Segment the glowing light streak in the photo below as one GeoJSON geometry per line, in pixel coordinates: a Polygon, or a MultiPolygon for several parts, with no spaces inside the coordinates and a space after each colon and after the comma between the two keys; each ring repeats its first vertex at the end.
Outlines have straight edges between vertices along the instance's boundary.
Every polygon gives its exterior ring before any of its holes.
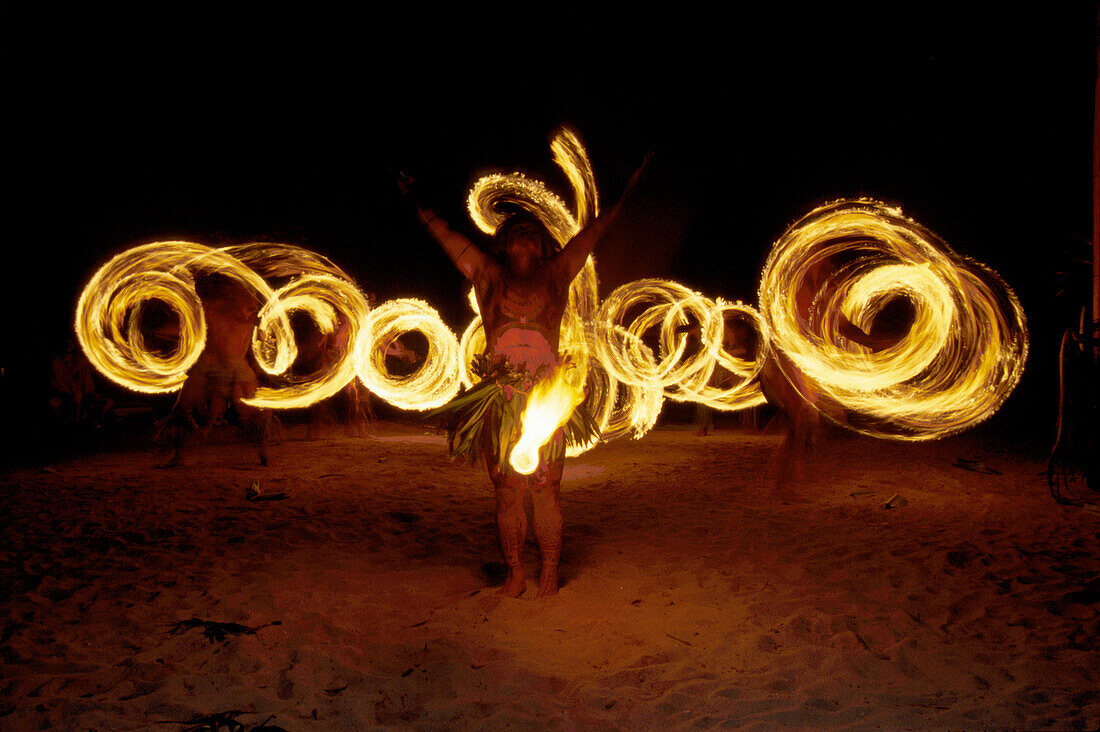
{"type": "MultiPolygon", "coordinates": [[[[698,402],[715,409],[737,410],[763,403],[758,375],[771,357],[792,381],[808,381],[805,392],[821,412],[851,429],[880,438],[929,439],[964,429],[993,414],[1019,381],[1028,351],[1025,317],[1017,299],[1000,277],[983,265],[955,254],[944,242],[896,210],[871,200],[848,201],[817,208],[789,229],[774,246],[760,278],[760,312],[749,305],[712,300],[672,281],[641,280],[619,287],[600,304],[592,257],[571,285],[560,335],[560,350],[573,365],[565,376],[537,385],[540,391],[566,390],[538,434],[549,440],[584,393],[605,440],[627,435],[639,438],[654,426],[665,399],[698,402]],[[845,319],[867,334],[878,316],[898,296],[911,302],[914,316],[907,332],[873,350],[843,335],[845,319]],[[755,331],[757,346],[748,358],[729,353],[722,344],[730,318],[755,331]]],[[[350,277],[326,258],[298,247],[261,243],[217,249],[179,240],[138,246],[113,258],[90,279],[76,305],[75,330],[84,351],[98,371],[127,388],[148,393],[178,391],[203,349],[207,327],[194,278],[216,272],[232,278],[259,302],[259,320],[252,346],[258,365],[283,385],[261,388],[250,404],[273,408],[302,407],[334,394],[356,376],[377,395],[403,409],[432,409],[475,382],[469,363],[487,344],[473,291],[469,300],[475,314],[459,341],[428,303],[394,299],[372,310],[350,277]],[[323,334],[345,328],[348,346],[337,358],[306,378],[288,376],[298,352],[288,318],[295,311],[306,312],[323,334]],[[179,321],[178,344],[167,355],[147,348],[140,327],[145,309],[153,300],[164,304],[179,321]],[[429,351],[421,366],[409,376],[391,376],[385,366],[385,349],[395,338],[412,330],[424,333],[429,351]]],[[[574,212],[543,184],[518,174],[485,176],[472,187],[467,204],[475,224],[490,235],[503,219],[501,203],[520,205],[538,216],[563,245],[596,215],[598,202],[592,168],[577,137],[561,130],[552,143],[554,158],[574,187],[574,212]]],[[[581,454],[595,443],[567,448],[567,455],[581,454]]]]}
{"type": "Polygon", "coordinates": [[[574,193],[574,207],[577,231],[587,226],[598,213],[598,193],[592,168],[586,152],[578,137],[570,129],[560,129],[550,144],[554,160],[570,180],[574,193]]]}
{"type": "MultiPolygon", "coordinates": [[[[261,387],[253,399],[243,400],[255,407],[286,408],[303,407],[336,394],[356,376],[355,355],[353,345],[358,341],[361,324],[366,322],[369,306],[363,294],[350,282],[330,275],[317,274],[295,280],[276,291],[260,312],[257,331],[274,339],[270,325],[284,319],[294,310],[306,311],[324,334],[332,334],[342,321],[347,324],[347,347],[318,374],[314,374],[308,379],[291,379],[289,385],[276,389],[261,387]]],[[[268,373],[277,375],[286,371],[290,364],[279,360],[272,362],[264,361],[261,349],[254,349],[257,360],[268,373]]],[[[264,339],[254,339],[254,344],[262,343],[264,339]]],[[[290,349],[276,349],[280,354],[290,349]]]]}
{"type": "Polygon", "coordinates": [[[459,345],[456,336],[443,322],[436,311],[423,301],[412,299],[385,301],[369,313],[363,325],[363,333],[355,345],[355,362],[358,375],[365,386],[380,397],[402,409],[427,410],[443,405],[457,395],[460,386],[459,369],[459,345]],[[428,343],[428,352],[421,366],[410,376],[391,376],[385,368],[385,347],[400,335],[413,331],[421,331],[428,343]]]}
{"type": "Polygon", "coordinates": [[[464,331],[459,344],[459,351],[461,360],[459,374],[462,385],[468,389],[480,381],[480,377],[475,374],[471,368],[474,358],[485,350],[487,346],[487,341],[481,317],[477,314],[464,331]]]}
{"type": "Polygon", "coordinates": [[[764,400],[756,378],[767,357],[765,327],[757,312],[750,306],[711,300],[677,283],[663,280],[639,280],[620,287],[605,299],[600,311],[600,319],[609,324],[621,323],[631,314],[635,314],[625,329],[635,339],[628,349],[596,347],[597,356],[616,380],[633,385],[664,390],[664,396],[679,401],[695,401],[720,410],[737,410],[760,404],[764,400]],[[722,346],[727,312],[742,317],[762,335],[758,341],[764,345],[753,360],[740,359],[725,351],[722,346]],[[655,361],[651,349],[638,349],[646,333],[656,328],[661,359],[655,361]],[[701,347],[687,356],[689,326],[693,322],[697,324],[701,347]],[[723,369],[730,386],[722,388],[709,385],[718,368],[723,369]]]}
{"type": "Polygon", "coordinates": [[[195,274],[216,273],[230,277],[252,293],[261,307],[251,349],[262,370],[284,383],[277,387],[261,387],[253,399],[242,400],[254,406],[279,409],[302,407],[333,395],[359,374],[368,387],[404,409],[428,409],[446,402],[458,392],[457,341],[433,309],[418,301],[392,301],[372,314],[365,297],[346,274],[322,256],[296,247],[265,243],[215,249],[198,244],[178,241],[149,244],[124,251],[101,268],[83,289],[76,311],[75,330],[84,351],[98,370],[126,388],[148,393],[165,393],[179,390],[205,346],[206,325],[201,302],[195,290],[195,274]],[[323,333],[333,333],[341,324],[347,329],[346,346],[335,359],[305,379],[288,375],[298,353],[288,316],[295,311],[305,311],[323,333]],[[164,303],[176,316],[180,325],[178,346],[165,357],[146,348],[140,326],[143,308],[153,299],[164,303]],[[394,337],[413,330],[423,331],[429,342],[429,352],[422,367],[408,377],[392,377],[386,372],[382,350],[394,337]],[[274,290],[258,272],[274,280],[290,280],[274,290]]]}
{"type": "MultiPolygon", "coordinates": [[[[265,281],[226,252],[183,241],[169,241],[141,245],[115,256],[94,274],[79,296],[74,321],[74,329],[82,348],[94,367],[108,378],[125,387],[142,393],[163,393],[178,390],[185,380],[187,371],[198,359],[205,341],[206,325],[201,303],[194,289],[194,272],[217,272],[233,278],[260,301],[267,301],[272,291],[265,281]],[[139,326],[144,309],[154,300],[166,305],[179,320],[179,339],[175,350],[166,356],[147,349],[139,326]]],[[[289,323],[284,320],[272,325],[280,334],[289,332],[289,323]]]]}
{"type": "Polygon", "coordinates": [[[790,228],[774,247],[764,269],[759,292],[762,314],[771,334],[773,347],[780,349],[821,394],[820,411],[853,429],[872,436],[916,440],[938,437],[970,427],[994,413],[1018,382],[1027,356],[1026,321],[1018,300],[1001,278],[982,265],[957,255],[938,237],[893,209],[874,201],[841,201],[816,209],[790,228]],[[867,332],[878,313],[895,297],[907,297],[916,313],[912,325],[897,343],[875,352],[840,335],[842,316],[867,332]],[[808,307],[797,299],[808,288],[815,295],[808,307]]]}
{"type": "Polygon", "coordinates": [[[715,332],[716,340],[706,340],[704,350],[700,351],[701,364],[695,375],[675,384],[669,398],[679,401],[698,402],[715,409],[733,411],[760,405],[766,403],[758,379],[769,353],[768,343],[765,336],[766,327],[755,309],[741,303],[729,303],[719,299],[712,304],[705,300],[707,307],[714,307],[709,314],[710,319],[717,322],[724,332],[724,324],[728,314],[741,319],[760,335],[757,340],[760,345],[754,358],[746,359],[730,354],[723,346],[723,333],[715,332]],[[711,386],[712,379],[717,376],[720,383],[729,386],[711,386]]]}
{"type": "Polygon", "coordinates": [[[476,181],[468,195],[467,208],[472,221],[483,232],[491,236],[510,213],[505,209],[508,204],[522,208],[537,216],[560,245],[565,245],[580,228],[575,218],[560,198],[546,188],[545,184],[517,172],[512,174],[491,174],[476,181]]]}
{"type": "Polygon", "coordinates": [[[639,439],[655,425],[663,404],[663,392],[652,351],[641,339],[619,326],[604,322],[596,322],[588,335],[588,343],[591,354],[589,388],[589,409],[600,428],[603,439],[609,440],[628,435],[639,439]]]}

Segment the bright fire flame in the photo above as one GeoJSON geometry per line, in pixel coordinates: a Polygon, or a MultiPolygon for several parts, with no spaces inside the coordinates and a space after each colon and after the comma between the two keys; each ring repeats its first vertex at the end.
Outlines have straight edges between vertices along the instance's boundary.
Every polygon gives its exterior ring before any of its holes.
{"type": "Polygon", "coordinates": [[[368,388],[404,409],[431,409],[446,402],[459,392],[457,340],[430,305],[414,300],[393,300],[372,311],[366,299],[349,276],[325,258],[298,247],[266,243],[215,249],[194,243],[176,241],[139,246],[114,257],[95,274],[83,290],[76,309],[75,332],[92,365],[109,378],[132,390],[160,394],[179,390],[205,345],[206,325],[200,299],[195,291],[195,275],[214,272],[227,276],[252,293],[260,305],[251,349],[260,367],[282,385],[260,388],[254,398],[245,401],[254,406],[279,409],[303,407],[332,396],[358,375],[368,388]],[[332,333],[340,322],[347,323],[347,342],[334,359],[306,378],[292,377],[289,372],[298,355],[289,318],[294,311],[306,312],[322,333],[332,333]],[[384,372],[384,348],[393,338],[410,331],[422,331],[429,342],[429,353],[419,371],[406,378],[393,378],[384,372]],[[147,349],[140,325],[143,309],[156,299],[172,310],[179,324],[178,346],[166,356],[147,349]],[[266,280],[287,282],[275,290],[266,280]]]}
{"type": "MultiPolygon", "coordinates": [[[[588,404],[605,440],[627,435],[639,438],[654,426],[665,399],[697,402],[719,410],[740,410],[763,402],[758,375],[775,348],[783,368],[796,368],[819,396],[813,405],[845,426],[876,437],[925,440],[964,429],[992,415],[1019,382],[1028,350],[1025,317],[1016,296],[994,271],[953,252],[944,242],[896,210],[871,200],[846,200],[816,209],[792,226],[774,246],[763,271],[759,289],[760,307],[709,299],[673,281],[641,280],[619,287],[600,304],[593,258],[572,283],[559,339],[564,363],[573,363],[538,385],[530,398],[521,443],[511,457],[518,470],[535,470],[539,450],[588,392],[588,404]],[[869,333],[877,315],[899,296],[912,303],[913,317],[907,331],[875,351],[840,334],[845,320],[869,333]],[[756,349],[735,355],[726,349],[725,328],[731,317],[755,332],[756,349]],[[689,347],[687,328],[697,332],[697,347],[689,347]]],[[[111,380],[136,391],[158,393],[178,391],[205,345],[206,325],[194,278],[215,271],[233,279],[259,302],[259,324],[254,333],[253,352],[259,366],[281,386],[262,388],[250,403],[271,408],[302,407],[333,395],[356,376],[372,391],[400,408],[422,410],[439,406],[476,381],[469,364],[487,343],[477,310],[460,341],[427,303],[395,299],[371,309],[352,279],[329,260],[299,247],[262,243],[218,249],[177,241],[148,244],[120,253],[97,271],[83,290],[76,309],[75,331],[91,363],[111,380]],[[307,314],[324,334],[346,326],[347,347],[319,371],[301,379],[288,376],[298,354],[289,318],[296,310],[307,314]],[[406,377],[392,377],[385,368],[385,348],[393,339],[413,330],[423,333],[430,349],[418,371],[406,377]],[[179,324],[176,348],[167,354],[149,350],[141,330],[142,314],[153,300],[172,311],[179,324]]],[[[594,176],[583,146],[574,134],[562,129],[551,143],[554,157],[574,189],[574,211],[542,183],[518,174],[485,176],[474,184],[468,196],[469,213],[477,226],[490,235],[503,220],[499,205],[512,202],[536,214],[562,245],[599,213],[594,176]]],[[[588,450],[593,444],[568,447],[568,456],[588,450]]]]}
{"type": "Polygon", "coordinates": [[[436,311],[423,301],[411,299],[399,299],[382,303],[370,313],[364,325],[364,336],[359,339],[355,351],[356,368],[360,379],[368,389],[399,408],[420,410],[431,409],[447,403],[458,393],[460,387],[459,370],[459,343],[453,332],[444,324],[436,311]],[[392,377],[385,369],[385,346],[402,334],[412,331],[421,331],[428,343],[428,353],[419,369],[407,377],[392,377]]]}
{"type": "Polygon", "coordinates": [[[814,385],[820,400],[816,405],[823,413],[866,435],[910,440],[932,439],[968,428],[993,414],[1019,382],[1029,347],[1024,314],[1016,295],[993,271],[952,251],[943,241],[896,210],[874,201],[840,201],[814,210],[790,228],[775,245],[762,274],[760,289],[761,310],[773,343],[814,385]],[[841,336],[842,317],[868,332],[877,315],[898,296],[908,300],[915,314],[907,332],[895,343],[875,351],[841,336]],[[808,289],[814,300],[800,304],[797,296],[808,289]]]}
{"type": "Polygon", "coordinates": [[[585,398],[584,386],[585,378],[583,371],[572,364],[565,364],[555,368],[547,378],[541,380],[532,388],[522,418],[522,432],[509,457],[510,464],[520,474],[529,475],[535,471],[540,461],[539,452],[541,447],[552,439],[556,431],[567,421],[574,410],[585,398]]]}

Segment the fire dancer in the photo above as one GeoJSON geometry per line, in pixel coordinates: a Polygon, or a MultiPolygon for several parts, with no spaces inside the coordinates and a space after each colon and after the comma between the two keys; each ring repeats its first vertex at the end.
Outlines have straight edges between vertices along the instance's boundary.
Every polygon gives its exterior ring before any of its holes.
{"type": "MultiPolygon", "coordinates": [[[[746,360],[754,359],[758,347],[758,334],[743,318],[731,313],[725,313],[723,319],[722,343],[721,348],[730,356],[746,360]]],[[[697,427],[696,436],[705,437],[715,428],[714,419],[714,409],[702,402],[696,402],[694,423],[697,427]]],[[[697,324],[678,327],[676,333],[686,335],[689,339],[689,350],[697,350],[702,348],[702,328],[697,324]]],[[[730,388],[733,375],[729,373],[715,372],[707,385],[719,388],[730,388]]]]}
{"type": "Polygon", "coordinates": [[[100,420],[109,413],[114,401],[98,393],[90,363],[78,346],[76,339],[71,336],[67,339],[64,352],[51,360],[50,369],[50,393],[49,404],[58,418],[65,422],[76,423],[89,421],[96,425],[100,424],[100,420]]]}
{"type": "MultiPolygon", "coordinates": [[[[777,455],[779,488],[784,488],[804,477],[809,458],[821,436],[822,400],[815,384],[781,351],[773,348],[760,374],[762,391],[769,404],[776,408],[786,420],[784,438],[777,455]]],[[[837,331],[841,336],[874,352],[880,351],[896,344],[904,337],[912,322],[913,310],[909,301],[899,298],[888,304],[875,320],[869,332],[859,328],[841,313],[838,318],[837,331]]],[[[809,271],[804,284],[794,295],[800,318],[808,323],[818,317],[815,304],[819,299],[827,296],[835,285],[832,278],[836,271],[835,263],[826,260],[809,271]]],[[[832,409],[828,416],[842,425],[847,419],[842,410],[832,409]]]]}
{"type": "MultiPolygon", "coordinates": [[[[540,219],[525,210],[514,213],[498,227],[488,253],[448,226],[440,217],[414,200],[421,222],[446,252],[463,276],[473,284],[486,336],[486,350],[475,366],[483,382],[438,411],[449,418],[449,443],[452,453],[473,460],[482,455],[496,495],[497,524],[502,552],[508,572],[501,594],[518,598],[526,589],[526,576],[521,557],[527,531],[524,497],[529,492],[542,565],[537,596],[556,595],[563,526],[560,497],[565,442],[595,437],[597,430],[581,405],[566,425],[552,436],[549,450],[540,451],[540,464],[530,476],[516,472],[506,459],[514,444],[514,426],[520,422],[522,412],[516,410],[535,383],[559,365],[559,335],[571,282],[619,215],[626,200],[634,190],[646,165],[642,165],[629,181],[622,200],[596,218],[561,249],[540,219]]],[[[401,189],[411,197],[409,178],[401,181],[401,189]]]]}
{"type": "MultiPolygon", "coordinates": [[[[312,440],[323,425],[331,424],[335,421],[337,404],[343,403],[343,420],[354,434],[361,437],[368,435],[370,430],[369,425],[376,419],[369,400],[370,394],[358,379],[353,379],[332,397],[316,402],[309,407],[305,440],[312,440]]],[[[340,313],[337,319],[337,326],[331,333],[324,333],[315,326],[304,329],[302,336],[296,336],[299,350],[295,364],[300,374],[311,375],[341,359],[354,344],[350,343],[350,320],[340,313]]]]}
{"type": "Polygon", "coordinates": [[[190,369],[171,413],[162,426],[158,437],[171,443],[173,452],[165,467],[183,465],[185,441],[203,422],[205,429],[225,423],[227,410],[232,407],[241,425],[258,443],[261,464],[267,466],[269,459],[268,448],[277,422],[271,411],[253,408],[241,400],[255,396],[259,381],[247,358],[255,327],[258,322],[258,304],[253,296],[242,287],[219,274],[202,279],[197,283],[207,328],[205,346],[198,360],[190,369]]]}

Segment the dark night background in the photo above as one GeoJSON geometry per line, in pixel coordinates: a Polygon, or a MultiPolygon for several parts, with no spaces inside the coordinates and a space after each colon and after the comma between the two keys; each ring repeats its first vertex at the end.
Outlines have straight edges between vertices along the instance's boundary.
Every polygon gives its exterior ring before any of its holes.
{"type": "Polygon", "coordinates": [[[98,35],[76,21],[63,33],[46,32],[9,70],[8,113],[16,128],[7,138],[9,240],[2,362],[4,410],[45,431],[47,362],[65,339],[80,286],[109,256],[142,242],[178,238],[216,245],[265,239],[298,244],[327,255],[383,300],[406,295],[430,300],[456,332],[468,322],[462,282],[442,252],[425,236],[393,185],[391,164],[418,176],[426,198],[456,227],[471,229],[462,204],[469,184],[484,172],[526,170],[568,196],[567,184],[551,161],[547,138],[559,124],[570,123],[585,140],[605,206],[613,202],[648,149],[657,155],[638,199],[597,258],[603,291],[641,276],[670,276],[708,295],[755,302],[756,281],[770,245],[791,223],[817,205],[841,197],[870,196],[896,205],[964,253],[998,270],[1019,295],[1028,314],[1033,348],[1023,382],[996,420],[1053,438],[1056,340],[1088,300],[1095,11],[1086,3],[1078,7],[980,17],[930,11],[852,22],[839,16],[716,26],[702,17],[671,24],[657,17],[636,18],[610,42],[586,25],[557,45],[520,33],[427,35],[417,23],[364,26],[332,20],[300,27],[286,17],[277,29],[244,24],[217,31],[170,24],[98,35]]]}

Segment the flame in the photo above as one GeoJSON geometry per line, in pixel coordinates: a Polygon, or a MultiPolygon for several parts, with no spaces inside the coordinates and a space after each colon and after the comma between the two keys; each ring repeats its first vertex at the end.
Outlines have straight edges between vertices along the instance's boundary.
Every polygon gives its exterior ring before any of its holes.
{"type": "MultiPolygon", "coordinates": [[[[351,282],[329,275],[316,275],[297,279],[276,290],[259,313],[258,338],[254,339],[254,354],[261,367],[270,374],[281,375],[291,366],[286,360],[266,354],[262,344],[274,340],[272,324],[280,322],[296,309],[307,312],[323,333],[332,333],[341,319],[348,323],[348,344],[355,343],[370,307],[364,296],[351,282]]],[[[287,379],[288,385],[278,388],[261,387],[254,398],[242,401],[257,407],[278,408],[303,407],[337,394],[356,374],[352,348],[345,348],[332,363],[308,380],[287,379]]]]}
{"type": "Polygon", "coordinates": [[[167,393],[179,390],[205,346],[206,326],[200,299],[195,291],[195,274],[213,272],[228,276],[249,291],[260,304],[251,350],[260,368],[282,384],[276,387],[261,387],[254,398],[243,401],[253,406],[279,409],[303,407],[332,396],[358,375],[367,387],[403,408],[425,410],[441,405],[458,393],[457,340],[432,307],[418,301],[390,301],[371,311],[364,295],[347,274],[320,255],[289,245],[259,243],[216,249],[192,242],[176,241],[141,245],[117,255],[95,273],[81,293],[76,310],[75,331],[85,353],[100,372],[122,386],[145,393],[167,393]],[[298,353],[288,317],[295,311],[305,311],[323,333],[332,333],[340,322],[348,328],[348,344],[331,362],[305,380],[288,375],[298,353]],[[403,378],[391,378],[384,369],[383,346],[398,335],[415,330],[425,333],[430,351],[418,372],[403,378]],[[176,316],[180,326],[176,349],[165,357],[147,349],[140,327],[142,311],[153,300],[163,302],[176,316]],[[266,280],[289,280],[276,290],[266,280]]]}
{"type": "MultiPolygon", "coordinates": [[[[594,259],[590,257],[570,287],[559,338],[564,367],[535,388],[513,460],[534,471],[539,451],[588,391],[588,405],[605,439],[642,436],[655,424],[665,399],[702,403],[714,409],[737,410],[763,403],[758,375],[774,349],[790,380],[810,383],[816,408],[845,426],[871,436],[913,440],[938,437],[970,427],[994,413],[1018,384],[1028,352],[1025,316],[1016,295],[992,269],[954,253],[943,241],[894,209],[872,200],[844,200],[813,210],[790,228],[773,246],[760,279],[758,307],[708,298],[678,283],[651,279],[624,284],[599,303],[594,259]],[[907,331],[875,351],[842,335],[845,319],[867,333],[889,302],[902,296],[912,304],[913,318],[907,331]],[[749,356],[727,352],[723,330],[732,317],[754,331],[758,347],[749,356]],[[687,326],[698,330],[698,345],[689,347],[687,326]]],[[[74,328],[85,354],[101,373],[127,388],[151,394],[178,391],[205,346],[206,325],[194,282],[197,274],[216,271],[233,279],[261,304],[252,347],[257,363],[279,386],[261,388],[250,404],[273,408],[301,407],[330,396],[357,376],[373,393],[404,409],[429,409],[443,404],[476,381],[469,363],[487,344],[472,290],[473,318],[459,340],[426,302],[394,299],[372,310],[351,278],[326,258],[298,247],[263,242],[219,249],[174,240],[142,245],[118,254],[93,275],[78,299],[74,328]],[[287,375],[298,354],[288,316],[304,311],[327,334],[341,324],[348,329],[348,347],[318,372],[299,380],[287,375]],[[160,301],[172,311],[180,324],[176,348],[168,355],[147,349],[139,324],[150,301],[160,301]],[[393,339],[409,331],[423,332],[430,350],[419,369],[407,377],[394,377],[386,371],[384,349],[393,339]]],[[[504,219],[500,204],[516,204],[535,214],[563,246],[599,212],[592,166],[576,134],[562,129],[551,142],[553,156],[573,188],[573,211],[541,182],[519,174],[483,176],[466,198],[471,220],[490,235],[504,219]]],[[[577,455],[593,445],[569,446],[566,455],[577,455]]]]}
{"type": "Polygon", "coordinates": [[[533,387],[522,416],[522,429],[521,434],[509,457],[510,464],[520,474],[529,475],[537,469],[540,461],[539,452],[541,447],[552,439],[557,431],[570,417],[573,411],[584,399],[584,371],[569,362],[553,369],[551,373],[533,387]]]}
{"type": "Polygon", "coordinates": [[[422,410],[431,409],[445,404],[457,394],[460,387],[459,368],[459,343],[453,332],[444,324],[436,311],[425,302],[413,299],[400,299],[382,303],[369,314],[364,325],[364,334],[356,343],[355,360],[358,376],[368,389],[399,408],[422,410]],[[385,346],[400,335],[411,331],[419,331],[427,338],[429,351],[419,369],[407,377],[392,377],[385,369],[385,346]]]}
{"type": "Polygon", "coordinates": [[[762,333],[766,328],[755,309],[744,304],[713,301],[675,282],[651,279],[632,282],[617,289],[602,303],[600,316],[606,325],[614,326],[624,321],[628,314],[644,307],[626,326],[626,331],[633,339],[628,347],[616,347],[615,339],[606,339],[596,347],[599,358],[617,381],[639,387],[662,390],[664,396],[674,400],[699,402],[716,409],[731,411],[762,404],[763,398],[756,376],[763,367],[767,355],[766,338],[758,339],[766,345],[750,360],[736,357],[724,350],[722,345],[727,313],[733,313],[745,319],[747,325],[762,333]],[[688,336],[683,328],[693,321],[698,324],[702,347],[693,354],[687,354],[688,336]],[[639,348],[645,334],[656,328],[661,359],[656,361],[650,348],[639,348]],[[728,388],[720,388],[709,385],[719,369],[727,371],[728,388]]]}
{"type": "MultiPolygon", "coordinates": [[[[233,279],[262,302],[269,299],[273,291],[261,277],[227,252],[184,241],[167,241],[138,246],[115,256],[94,274],[78,298],[73,328],[82,347],[92,365],[109,379],[131,390],[146,393],[163,393],[175,391],[182,387],[188,370],[198,359],[205,343],[206,325],[201,303],[195,291],[194,274],[202,272],[219,272],[233,279]],[[165,356],[146,348],[140,326],[143,312],[151,301],[159,301],[171,310],[179,321],[179,336],[175,351],[165,356]]],[[[283,317],[271,322],[271,334],[285,342],[290,331],[289,321],[283,317]]],[[[282,360],[293,360],[293,352],[282,352],[282,360]]]]}
{"type": "Polygon", "coordinates": [[[1024,313],[1014,293],[993,271],[952,251],[943,241],[896,210],[872,200],[844,200],[816,209],[792,226],[774,246],[760,281],[761,310],[775,347],[782,351],[819,393],[818,407],[824,414],[859,432],[878,437],[912,440],[935,438],[973,426],[995,412],[1019,381],[1027,357],[1028,342],[1024,313]],[[904,296],[916,311],[912,324],[898,342],[875,352],[840,335],[841,316],[866,331],[890,299],[904,296]],[[808,307],[796,301],[800,292],[810,290],[814,298],[808,307]]]}

